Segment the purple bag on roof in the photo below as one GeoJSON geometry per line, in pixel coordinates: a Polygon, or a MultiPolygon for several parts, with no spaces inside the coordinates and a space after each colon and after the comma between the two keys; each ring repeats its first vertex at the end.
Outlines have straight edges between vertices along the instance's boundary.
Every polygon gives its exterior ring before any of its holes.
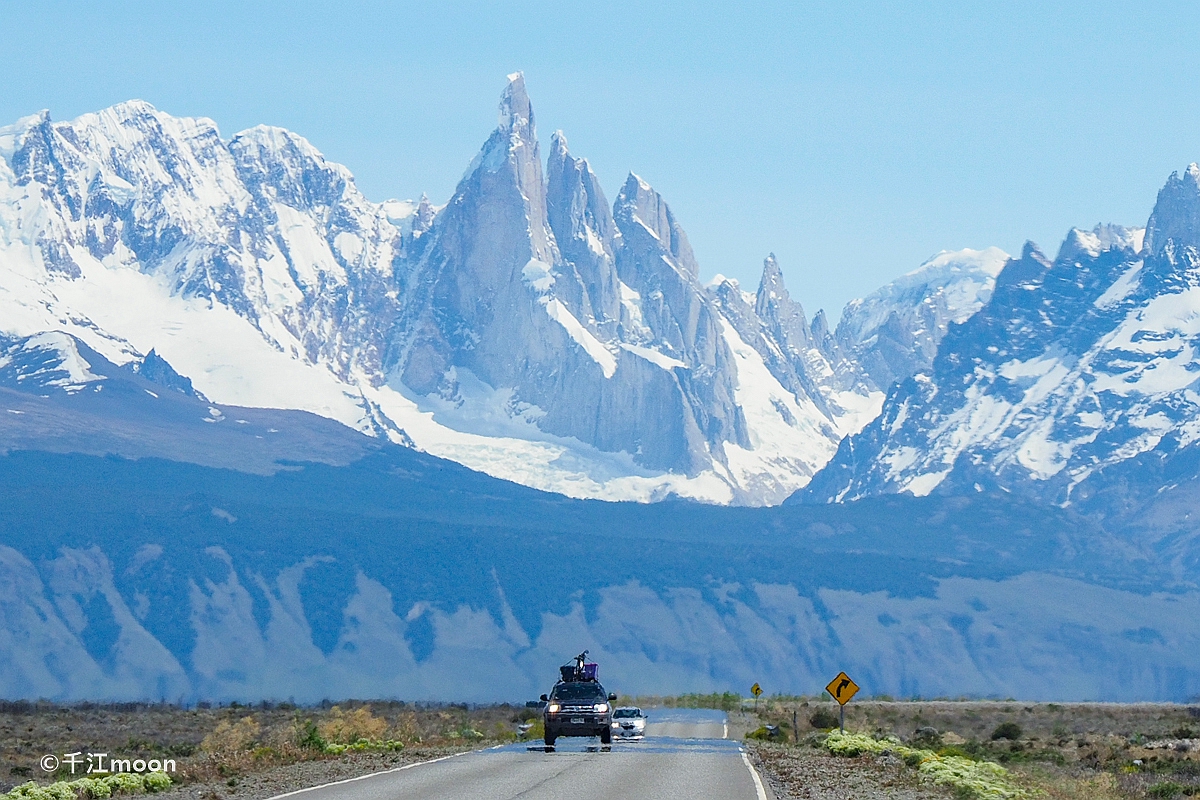
{"type": "Polygon", "coordinates": [[[594,663],[585,663],[583,666],[583,680],[595,681],[598,680],[598,664],[594,663]]]}

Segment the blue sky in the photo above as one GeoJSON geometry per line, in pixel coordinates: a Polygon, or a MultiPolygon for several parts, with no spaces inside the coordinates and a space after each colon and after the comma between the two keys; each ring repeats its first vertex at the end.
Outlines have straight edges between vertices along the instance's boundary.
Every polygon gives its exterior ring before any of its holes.
{"type": "Polygon", "coordinates": [[[573,153],[588,157],[611,197],[632,169],[664,194],[692,239],[705,279],[720,271],[754,287],[766,252],[777,252],[790,288],[810,313],[824,306],[836,315],[844,303],[911,269],[938,250],[996,245],[1015,253],[1029,237],[1053,253],[1068,227],[1105,221],[1143,225],[1166,176],[1200,157],[1200,15],[1186,3],[764,3],[745,9],[729,3],[364,3],[35,3],[0,0],[0,125],[47,107],[60,120],[137,96],[173,114],[212,117],[226,136],[260,122],[288,127],[307,137],[330,158],[348,165],[369,198],[429,196],[442,203],[495,123],[495,108],[507,72],[524,70],[544,146],[554,128],[564,129],[573,153]]]}

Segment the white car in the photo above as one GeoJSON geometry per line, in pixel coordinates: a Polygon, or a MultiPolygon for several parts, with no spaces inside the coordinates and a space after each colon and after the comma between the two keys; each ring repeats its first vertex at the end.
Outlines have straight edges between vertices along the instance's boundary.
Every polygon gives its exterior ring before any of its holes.
{"type": "Polygon", "coordinates": [[[612,721],[612,735],[615,737],[640,739],[644,737],[647,717],[639,707],[622,707],[614,710],[612,721]]]}

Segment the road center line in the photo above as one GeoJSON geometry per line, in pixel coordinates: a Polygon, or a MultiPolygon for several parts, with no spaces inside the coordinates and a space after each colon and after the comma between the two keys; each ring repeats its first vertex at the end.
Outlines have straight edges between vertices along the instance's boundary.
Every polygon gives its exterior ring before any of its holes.
{"type": "Polygon", "coordinates": [[[744,762],[752,777],[754,783],[757,796],[757,800],[767,800],[765,789],[759,776],[749,759],[747,753],[743,750],[741,754],[744,762]]]}
{"type": "Polygon", "coordinates": [[[419,766],[431,764],[458,757],[477,751],[465,751],[425,761],[413,763],[390,769],[308,787],[273,796],[268,800],[278,800],[332,786],[336,786],[402,771],[419,766]]]}

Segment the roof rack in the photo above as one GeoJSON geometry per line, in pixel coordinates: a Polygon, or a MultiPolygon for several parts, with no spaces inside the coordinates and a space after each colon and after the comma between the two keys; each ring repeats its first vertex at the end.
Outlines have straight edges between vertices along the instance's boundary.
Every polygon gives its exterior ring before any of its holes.
{"type": "Polygon", "coordinates": [[[582,682],[587,681],[594,682],[598,681],[598,664],[587,662],[588,651],[585,650],[570,662],[560,667],[560,682],[582,682]]]}

